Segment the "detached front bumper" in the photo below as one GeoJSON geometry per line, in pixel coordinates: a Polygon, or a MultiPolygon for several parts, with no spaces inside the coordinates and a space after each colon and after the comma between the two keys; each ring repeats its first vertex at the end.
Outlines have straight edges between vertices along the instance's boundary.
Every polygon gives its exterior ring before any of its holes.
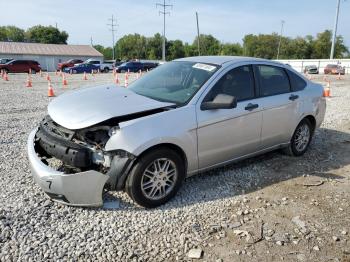
{"type": "Polygon", "coordinates": [[[38,129],[34,129],[29,135],[27,148],[29,160],[33,177],[36,182],[52,200],[61,203],[74,206],[88,206],[92,207],[97,206],[102,206],[103,202],[102,197],[103,189],[109,177],[109,176],[93,170],[71,174],[67,174],[55,170],[45,164],[38,156],[35,150],[35,135],[38,129]]]}

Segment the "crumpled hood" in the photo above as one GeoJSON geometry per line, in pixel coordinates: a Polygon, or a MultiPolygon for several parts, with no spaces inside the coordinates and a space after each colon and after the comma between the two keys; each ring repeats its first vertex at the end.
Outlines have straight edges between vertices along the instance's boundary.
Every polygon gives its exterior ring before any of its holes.
{"type": "Polygon", "coordinates": [[[88,127],[112,118],[161,108],[174,105],[170,103],[161,102],[139,95],[125,88],[113,86],[97,86],[99,87],[85,88],[71,92],[66,93],[54,99],[48,106],[48,112],[50,116],[55,122],[64,127],[70,129],[79,129],[88,127]]]}

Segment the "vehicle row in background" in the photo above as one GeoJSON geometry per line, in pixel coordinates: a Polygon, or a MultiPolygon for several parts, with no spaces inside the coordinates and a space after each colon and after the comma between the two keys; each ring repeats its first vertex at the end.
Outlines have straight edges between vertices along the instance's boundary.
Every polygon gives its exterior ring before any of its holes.
{"type": "Polygon", "coordinates": [[[31,60],[11,60],[4,64],[0,64],[0,70],[4,70],[7,73],[35,73],[40,71],[41,70],[41,66],[40,65],[37,61],[31,60]]]}
{"type": "Polygon", "coordinates": [[[310,66],[305,66],[304,71],[305,75],[306,73],[311,74],[319,74],[319,70],[317,66],[315,65],[308,65],[310,66]]]}
{"type": "Polygon", "coordinates": [[[146,62],[134,61],[130,61],[121,64],[115,67],[116,72],[120,73],[129,72],[135,72],[151,70],[157,67],[158,65],[158,63],[152,62],[146,62]]]}
{"type": "Polygon", "coordinates": [[[74,74],[81,73],[92,73],[90,72],[97,73],[100,69],[100,67],[91,63],[80,63],[82,64],[77,64],[71,67],[65,67],[62,71],[66,73],[70,73],[74,74]]]}
{"type": "Polygon", "coordinates": [[[339,75],[337,74],[345,75],[345,67],[339,66],[341,65],[333,64],[329,64],[325,67],[324,72],[324,74],[335,74],[339,75]]]}

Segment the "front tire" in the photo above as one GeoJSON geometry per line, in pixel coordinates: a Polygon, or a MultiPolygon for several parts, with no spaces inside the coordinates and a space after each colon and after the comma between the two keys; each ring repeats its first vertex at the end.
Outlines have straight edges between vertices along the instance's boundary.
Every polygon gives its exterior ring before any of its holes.
{"type": "Polygon", "coordinates": [[[149,152],[142,156],[136,163],[128,177],[126,183],[126,191],[131,198],[139,205],[148,208],[153,208],[161,205],[167,202],[176,194],[180,187],[185,176],[185,167],[183,159],[174,151],[165,147],[163,148],[159,148],[149,152]]]}
{"type": "Polygon", "coordinates": [[[302,156],[307,150],[312,139],[313,132],[313,128],[309,120],[307,119],[303,119],[299,124],[295,130],[288,147],[284,149],[284,152],[292,156],[302,156]]]}

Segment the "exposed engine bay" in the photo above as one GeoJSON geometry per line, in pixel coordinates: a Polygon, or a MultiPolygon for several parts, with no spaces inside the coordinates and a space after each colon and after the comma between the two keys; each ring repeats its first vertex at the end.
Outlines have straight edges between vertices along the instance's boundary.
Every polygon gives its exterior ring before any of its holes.
{"type": "Polygon", "coordinates": [[[57,160],[61,163],[55,169],[66,174],[72,174],[89,170],[94,170],[104,174],[109,175],[110,178],[107,184],[107,187],[118,190],[123,188],[124,179],[118,179],[126,177],[127,173],[130,168],[135,156],[125,151],[120,150],[110,151],[105,151],[104,149],[107,142],[119,129],[118,123],[158,113],[171,109],[169,108],[161,108],[121,117],[113,118],[93,126],[81,129],[75,130],[68,129],[58,124],[48,115],[41,121],[35,136],[35,150],[43,163],[49,165],[50,160],[57,160]]]}

